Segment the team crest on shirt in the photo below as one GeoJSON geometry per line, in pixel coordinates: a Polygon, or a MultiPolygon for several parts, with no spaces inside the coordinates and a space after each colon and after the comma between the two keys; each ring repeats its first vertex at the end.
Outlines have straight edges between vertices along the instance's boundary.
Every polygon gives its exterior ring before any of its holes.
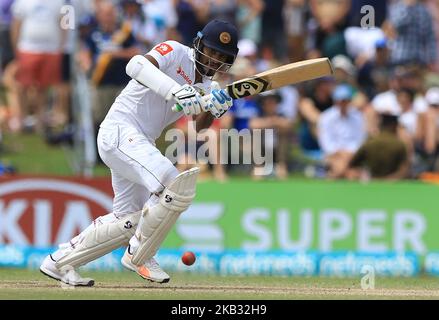
{"type": "Polygon", "coordinates": [[[160,43],[162,44],[157,45],[154,49],[158,52],[163,56],[164,56],[172,51],[173,51],[173,49],[170,45],[165,43],[160,43]]]}
{"type": "Polygon", "coordinates": [[[181,76],[187,83],[191,85],[192,84],[192,80],[190,78],[185,72],[182,68],[183,67],[179,66],[176,71],[177,71],[177,74],[181,76]]]}

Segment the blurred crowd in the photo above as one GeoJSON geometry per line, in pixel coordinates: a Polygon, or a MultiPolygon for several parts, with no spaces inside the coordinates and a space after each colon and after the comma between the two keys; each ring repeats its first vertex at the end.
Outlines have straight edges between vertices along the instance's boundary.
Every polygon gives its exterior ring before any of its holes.
{"type": "MultiPolygon", "coordinates": [[[[0,132],[27,132],[43,134],[49,142],[72,141],[66,131],[74,127],[75,118],[71,101],[72,91],[71,81],[75,71],[87,74],[92,92],[92,116],[96,129],[116,97],[130,79],[125,73],[125,65],[133,55],[145,53],[158,43],[171,39],[191,46],[196,33],[209,21],[216,18],[230,21],[238,27],[240,34],[239,55],[229,74],[218,79],[223,85],[280,65],[312,58],[329,57],[334,68],[334,77],[328,77],[286,87],[257,96],[236,100],[231,110],[212,125],[215,131],[223,128],[248,129],[274,129],[273,142],[263,146],[274,151],[274,177],[284,179],[293,171],[302,171],[308,176],[335,179],[393,179],[418,178],[422,173],[439,171],[439,60],[438,56],[439,18],[439,3],[433,0],[137,0],[0,0],[0,59],[1,63],[0,132]],[[74,8],[73,14],[67,8],[74,8]]],[[[216,179],[224,180],[233,169],[229,165],[204,165],[206,171],[210,170],[216,179]]],[[[255,166],[250,169],[255,178],[261,178],[261,168],[255,166]]],[[[183,118],[174,125],[184,129],[188,120],[183,118]]],[[[251,152],[249,145],[243,145],[240,152],[251,152]]],[[[208,157],[220,157],[214,151],[208,157]]]]}

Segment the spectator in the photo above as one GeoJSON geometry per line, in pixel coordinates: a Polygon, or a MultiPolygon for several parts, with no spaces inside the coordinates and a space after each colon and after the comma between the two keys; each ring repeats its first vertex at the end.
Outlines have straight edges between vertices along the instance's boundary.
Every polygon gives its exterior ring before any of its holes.
{"type": "MultiPolygon", "coordinates": [[[[229,110],[221,119],[221,128],[235,129],[238,131],[251,129],[249,123],[251,120],[259,115],[259,106],[254,96],[251,96],[235,100],[234,99],[232,107],[229,110]]],[[[235,79],[240,79],[248,77],[255,74],[256,72],[255,66],[247,59],[243,57],[238,57],[235,62],[230,71],[235,79]]],[[[234,157],[240,156],[244,159],[248,159],[252,153],[252,149],[251,145],[245,144],[241,139],[239,150],[230,150],[230,153],[235,153],[234,157]]],[[[240,170],[245,169],[241,165],[240,170]]],[[[242,53],[238,43],[240,49],[239,54],[242,53]]]]}
{"type": "Polygon", "coordinates": [[[248,39],[254,42],[256,45],[260,43],[261,39],[261,27],[262,23],[261,14],[264,7],[264,2],[261,0],[238,0],[238,6],[237,10],[236,15],[237,22],[240,29],[240,39],[248,39]]]}
{"type": "Polygon", "coordinates": [[[337,55],[332,59],[332,63],[334,71],[334,77],[338,85],[339,84],[344,84],[349,85],[353,93],[353,96],[351,104],[354,108],[355,107],[361,111],[365,111],[367,107],[369,102],[367,97],[359,88],[357,81],[357,69],[348,57],[343,55],[337,55]]]}
{"type": "Polygon", "coordinates": [[[1,111],[3,116],[4,127],[14,132],[19,130],[21,127],[21,112],[19,102],[17,83],[15,77],[17,69],[17,64],[15,60],[14,51],[10,38],[12,19],[12,5],[15,0],[0,0],[0,77],[0,81],[5,89],[5,98],[4,105],[1,111]]]}
{"type": "MultiPolygon", "coordinates": [[[[263,59],[258,56],[258,49],[256,44],[253,40],[249,39],[241,39],[238,43],[239,52],[238,53],[238,57],[244,58],[248,60],[253,68],[255,68],[256,73],[264,71],[270,69],[270,61],[263,59]]],[[[249,77],[253,74],[248,74],[249,77]]]]}
{"type": "Polygon", "coordinates": [[[48,124],[45,115],[48,102],[49,88],[59,84],[61,79],[61,54],[65,41],[65,31],[60,27],[61,17],[61,9],[64,4],[64,0],[55,0],[51,1],[41,0],[16,0],[13,5],[13,24],[11,32],[13,47],[17,51],[16,56],[18,63],[17,79],[19,84],[19,93],[21,112],[22,116],[34,114],[32,118],[28,117],[26,125],[40,131],[48,124]]]}
{"type": "Polygon", "coordinates": [[[116,7],[109,1],[105,1],[100,4],[97,13],[98,26],[85,41],[83,50],[81,53],[84,66],[91,74],[91,79],[95,89],[95,95],[93,103],[93,120],[96,126],[101,123],[112,104],[123,88],[130,79],[126,74],[125,69],[128,62],[131,57],[139,53],[130,25],[126,23],[122,25],[118,22],[116,7]]]}
{"type": "Polygon", "coordinates": [[[145,20],[143,13],[141,9],[141,3],[136,0],[122,0],[120,2],[123,12],[123,17],[124,21],[129,23],[132,29],[132,33],[135,38],[140,50],[144,52],[148,51],[152,44],[146,37],[147,31],[145,20]]]}
{"type": "Polygon", "coordinates": [[[0,49],[1,47],[0,56],[0,71],[3,71],[4,69],[14,58],[12,45],[10,39],[10,32],[12,19],[11,8],[14,0],[0,0],[0,49]]]}
{"type": "Polygon", "coordinates": [[[295,62],[303,60],[305,56],[306,25],[306,19],[307,5],[305,0],[286,0],[286,4],[284,10],[284,14],[286,26],[287,41],[288,51],[288,55],[290,62],[295,62]]]}
{"type": "Polygon", "coordinates": [[[343,0],[335,2],[330,0],[311,0],[310,5],[314,20],[311,21],[310,28],[309,47],[308,58],[315,58],[323,56],[328,57],[331,59],[339,54],[347,55],[346,43],[344,36],[344,31],[347,26],[347,17],[351,3],[347,0],[343,0]]]}
{"type": "Polygon", "coordinates": [[[237,0],[209,0],[209,20],[213,20],[217,19],[220,20],[227,21],[235,25],[236,25],[237,0]]]}
{"type": "MultiPolygon", "coordinates": [[[[270,144],[270,139],[266,139],[263,145],[265,152],[270,149],[273,151],[275,162],[275,174],[280,179],[285,179],[288,175],[287,164],[289,149],[289,135],[292,129],[293,121],[282,114],[280,109],[281,95],[275,90],[260,94],[260,99],[259,99],[261,111],[259,116],[251,119],[249,125],[251,129],[274,129],[273,145],[270,144]]],[[[255,167],[254,172],[254,178],[263,175],[258,172],[259,167],[255,167]]]]}
{"type": "Polygon", "coordinates": [[[408,150],[409,160],[412,166],[411,173],[414,177],[425,170],[425,165],[419,155],[425,155],[425,143],[426,133],[425,135],[426,127],[426,112],[418,113],[413,108],[415,93],[413,90],[406,88],[401,88],[397,94],[397,98],[401,111],[398,119],[400,124],[399,133],[400,138],[405,142],[408,150]]]}
{"type": "Polygon", "coordinates": [[[356,72],[357,72],[356,68],[348,57],[344,55],[337,55],[331,59],[332,64],[334,71],[334,78],[338,84],[347,84],[351,86],[351,89],[355,89],[357,85],[356,84],[356,72]]]}
{"type": "Polygon", "coordinates": [[[319,143],[325,155],[325,160],[328,166],[328,178],[342,178],[346,175],[350,160],[366,138],[366,130],[363,116],[361,112],[351,107],[352,91],[350,87],[346,85],[340,85],[335,88],[333,94],[334,106],[323,112],[318,122],[318,137],[319,143]]]}
{"type": "Polygon", "coordinates": [[[408,88],[401,88],[397,93],[397,100],[400,107],[399,123],[403,129],[407,132],[413,142],[420,140],[421,136],[420,127],[419,123],[421,118],[417,112],[413,109],[413,105],[415,96],[415,92],[408,88]]]}
{"type": "Polygon", "coordinates": [[[177,30],[177,14],[172,0],[144,0],[142,8],[146,21],[146,26],[145,37],[149,42],[154,44],[169,40],[178,40],[179,36],[177,30]]]}
{"type": "Polygon", "coordinates": [[[359,85],[366,93],[369,99],[371,99],[378,94],[386,91],[389,89],[388,84],[390,75],[389,52],[387,41],[384,37],[375,42],[375,51],[372,57],[361,61],[357,60],[357,65],[359,69],[358,74],[358,81],[359,85]]]}
{"type": "Polygon", "coordinates": [[[389,22],[392,29],[391,30],[394,36],[391,54],[391,60],[394,65],[411,64],[415,64],[425,66],[432,69],[437,57],[436,39],[431,15],[424,4],[417,0],[399,0],[389,6],[389,22]]]}
{"type": "Polygon", "coordinates": [[[184,44],[188,46],[192,46],[193,39],[196,37],[196,33],[201,30],[203,25],[207,22],[209,15],[209,5],[208,1],[200,0],[176,0],[176,12],[178,17],[177,30],[181,37],[184,44]]]}
{"type": "Polygon", "coordinates": [[[424,157],[427,164],[426,171],[439,171],[439,165],[437,160],[439,155],[439,87],[433,87],[428,90],[426,94],[426,99],[428,103],[429,107],[427,111],[426,122],[425,156],[424,157]]]}
{"type": "Polygon", "coordinates": [[[305,156],[318,162],[324,158],[317,140],[317,134],[316,129],[318,121],[322,112],[328,109],[333,105],[332,94],[335,83],[332,77],[326,77],[314,81],[312,86],[309,91],[299,102],[299,110],[301,119],[299,129],[299,141],[301,149],[305,156]]]}
{"type": "MultiPolygon", "coordinates": [[[[439,52],[439,3],[435,0],[426,0],[426,3],[428,10],[432,16],[432,17],[436,39],[436,51],[439,52]]],[[[434,68],[435,69],[431,71],[437,72],[435,73],[439,72],[439,57],[436,57],[436,60],[434,68]]]]}
{"type": "MultiPolygon", "coordinates": [[[[346,43],[347,51],[350,57],[355,61],[359,59],[366,60],[370,59],[375,55],[376,45],[377,41],[384,39],[385,35],[382,29],[378,28],[369,29],[365,28],[357,27],[347,27],[344,32],[344,36],[346,43]],[[362,41],[358,41],[359,38],[362,41]]],[[[358,63],[355,64],[358,66],[358,63]]]]}
{"type": "MultiPolygon", "coordinates": [[[[400,115],[402,111],[397,98],[397,93],[403,86],[402,84],[409,87],[409,89],[416,92],[416,89],[419,88],[420,78],[419,74],[415,75],[411,75],[408,71],[408,69],[400,66],[391,71],[389,81],[389,90],[376,95],[371,102],[371,108],[369,108],[370,115],[367,117],[370,121],[368,126],[373,134],[377,132],[377,114],[382,113],[388,113],[396,115],[400,115]]],[[[413,103],[413,110],[417,113],[422,113],[426,112],[428,106],[423,95],[421,94],[416,94],[413,103]]]]}
{"type": "Polygon", "coordinates": [[[384,114],[380,116],[380,133],[366,141],[357,151],[354,155],[349,164],[348,178],[353,179],[366,179],[371,178],[391,180],[402,179],[406,177],[408,173],[408,156],[406,147],[404,143],[398,136],[397,130],[398,124],[398,117],[390,114],[384,114]]]}
{"type": "Polygon", "coordinates": [[[285,0],[265,0],[264,9],[262,13],[262,31],[261,46],[264,55],[272,57],[277,60],[285,63],[288,58],[287,46],[286,45],[287,41],[283,9],[285,0]]]}
{"type": "Polygon", "coordinates": [[[53,106],[51,114],[50,125],[46,129],[46,142],[51,144],[64,143],[66,142],[72,144],[73,140],[72,136],[73,132],[73,116],[71,91],[72,71],[72,58],[75,53],[77,41],[75,29],[79,26],[80,17],[84,16],[88,9],[84,0],[64,0],[64,5],[68,5],[74,7],[74,19],[65,20],[70,23],[74,23],[74,25],[63,27],[65,35],[65,40],[61,55],[61,78],[60,82],[56,87],[56,99],[53,106]]]}

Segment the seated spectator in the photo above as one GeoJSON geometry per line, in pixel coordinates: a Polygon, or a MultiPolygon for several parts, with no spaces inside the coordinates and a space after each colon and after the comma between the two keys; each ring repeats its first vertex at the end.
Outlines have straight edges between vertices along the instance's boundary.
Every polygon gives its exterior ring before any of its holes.
{"type": "Polygon", "coordinates": [[[422,155],[426,163],[426,171],[439,171],[439,164],[437,160],[439,155],[439,87],[434,87],[429,89],[426,93],[426,100],[429,106],[426,115],[426,133],[424,149],[425,153],[422,155]]]}
{"type": "Polygon", "coordinates": [[[317,140],[316,126],[322,112],[333,106],[332,93],[335,83],[332,77],[326,77],[317,80],[312,84],[314,84],[301,100],[299,103],[300,124],[299,129],[299,142],[301,150],[306,157],[318,161],[324,158],[317,140]]]}
{"type": "Polygon", "coordinates": [[[402,111],[397,98],[397,94],[400,89],[404,87],[411,89],[415,92],[415,97],[413,103],[413,108],[416,113],[424,113],[428,107],[424,97],[421,92],[420,83],[421,82],[419,73],[414,72],[405,67],[399,67],[395,68],[391,71],[389,79],[389,90],[378,94],[374,97],[370,104],[371,108],[369,108],[370,114],[368,117],[368,127],[371,127],[370,131],[373,135],[377,132],[378,128],[377,124],[378,114],[385,113],[400,115],[402,111]]]}
{"type": "Polygon", "coordinates": [[[364,117],[361,112],[351,106],[352,94],[351,88],[347,85],[340,85],[335,88],[333,94],[334,106],[323,112],[318,122],[318,141],[324,153],[326,163],[328,167],[328,178],[342,178],[346,175],[350,160],[366,138],[366,133],[364,117]]]}
{"type": "MultiPolygon", "coordinates": [[[[273,152],[275,163],[275,174],[280,179],[285,179],[288,175],[287,162],[289,147],[289,134],[292,129],[293,121],[282,114],[280,109],[281,95],[276,91],[271,91],[261,94],[259,102],[261,110],[259,116],[251,119],[249,125],[251,129],[273,129],[273,145],[271,145],[265,140],[263,147],[266,153],[269,148],[273,152]]],[[[259,168],[255,167],[254,172],[254,177],[259,176],[258,171],[259,168]]]]}
{"type": "Polygon", "coordinates": [[[357,69],[350,59],[346,56],[342,55],[337,55],[332,59],[332,63],[334,71],[334,77],[338,85],[339,84],[346,84],[350,86],[353,92],[353,96],[351,104],[360,110],[364,110],[368,103],[368,99],[366,95],[362,92],[360,90],[357,83],[357,69]]]}
{"type": "Polygon", "coordinates": [[[406,177],[408,172],[408,155],[406,147],[403,141],[399,138],[397,130],[398,126],[398,117],[390,114],[384,114],[380,116],[380,132],[375,136],[367,140],[357,151],[354,155],[349,164],[348,178],[353,179],[366,179],[371,178],[391,180],[398,179],[402,179],[406,177]]]}
{"type": "Polygon", "coordinates": [[[358,82],[361,88],[363,89],[371,100],[377,94],[387,91],[390,72],[389,51],[387,40],[383,38],[375,41],[375,51],[372,57],[367,57],[364,59],[356,59],[356,62],[359,69],[358,74],[358,82]]]}
{"type": "Polygon", "coordinates": [[[401,88],[397,94],[397,99],[402,112],[399,116],[399,137],[405,142],[409,155],[409,160],[411,164],[411,175],[416,176],[426,170],[424,161],[421,159],[425,154],[426,124],[426,112],[419,113],[414,110],[414,101],[415,93],[413,90],[406,88],[401,88]]]}

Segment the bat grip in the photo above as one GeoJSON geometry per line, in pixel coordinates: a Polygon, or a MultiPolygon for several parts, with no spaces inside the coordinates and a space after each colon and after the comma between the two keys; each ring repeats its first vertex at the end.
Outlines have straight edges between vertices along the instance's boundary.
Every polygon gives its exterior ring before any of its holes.
{"type": "Polygon", "coordinates": [[[183,110],[181,106],[179,104],[175,104],[172,108],[172,111],[175,112],[179,112],[183,110]]]}

